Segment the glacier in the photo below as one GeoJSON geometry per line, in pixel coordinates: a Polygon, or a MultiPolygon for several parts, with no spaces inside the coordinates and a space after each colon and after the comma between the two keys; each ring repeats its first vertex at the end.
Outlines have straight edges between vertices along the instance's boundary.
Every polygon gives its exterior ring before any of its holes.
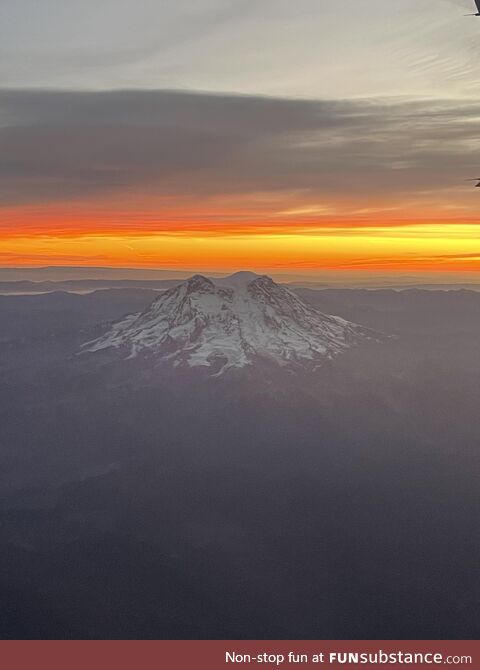
{"type": "Polygon", "coordinates": [[[114,348],[123,357],[151,356],[174,365],[191,367],[221,365],[219,374],[231,368],[240,368],[254,364],[259,358],[283,366],[311,365],[333,357],[363,341],[379,339],[373,331],[335,316],[326,315],[305,302],[290,289],[273,281],[270,277],[249,272],[239,272],[227,277],[213,279],[197,274],[163,293],[143,312],[129,315],[111,326],[107,332],[99,338],[84,345],[84,351],[93,352],[114,348]]]}

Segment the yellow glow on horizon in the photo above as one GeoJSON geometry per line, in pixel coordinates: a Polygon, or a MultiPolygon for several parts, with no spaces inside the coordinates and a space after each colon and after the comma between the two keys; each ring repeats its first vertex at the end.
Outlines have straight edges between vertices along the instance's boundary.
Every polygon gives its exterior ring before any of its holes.
{"type": "Polygon", "coordinates": [[[343,269],[466,270],[480,270],[480,227],[474,224],[422,224],[402,226],[333,228],[309,229],[273,234],[269,232],[238,233],[221,231],[217,234],[165,233],[120,234],[116,233],[92,234],[3,236],[0,240],[0,265],[30,264],[34,265],[55,264],[90,265],[108,264],[113,266],[191,268],[200,267],[213,270],[242,268],[343,269]]]}

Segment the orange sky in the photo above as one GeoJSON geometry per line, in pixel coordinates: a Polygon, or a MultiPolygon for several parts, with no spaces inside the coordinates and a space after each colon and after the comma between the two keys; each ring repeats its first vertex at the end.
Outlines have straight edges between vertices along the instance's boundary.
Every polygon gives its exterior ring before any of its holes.
{"type": "Polygon", "coordinates": [[[207,271],[251,269],[257,272],[311,274],[325,271],[399,274],[480,272],[479,190],[470,179],[478,174],[480,103],[475,99],[442,100],[388,99],[315,100],[160,90],[144,91],[0,91],[1,142],[0,225],[0,266],[80,265],[207,271]]]}
{"type": "Polygon", "coordinates": [[[94,209],[86,204],[73,206],[64,203],[42,207],[15,207],[3,210],[0,237],[0,262],[1,266],[84,265],[130,267],[160,267],[173,269],[232,270],[240,268],[301,274],[325,270],[348,270],[406,272],[480,272],[480,251],[479,228],[474,218],[426,218],[425,213],[416,220],[409,214],[401,218],[397,212],[378,212],[335,215],[314,207],[295,207],[279,212],[226,210],[213,208],[196,211],[179,208],[166,208],[161,216],[151,211],[140,212],[123,208],[121,212],[103,205],[94,209]]]}

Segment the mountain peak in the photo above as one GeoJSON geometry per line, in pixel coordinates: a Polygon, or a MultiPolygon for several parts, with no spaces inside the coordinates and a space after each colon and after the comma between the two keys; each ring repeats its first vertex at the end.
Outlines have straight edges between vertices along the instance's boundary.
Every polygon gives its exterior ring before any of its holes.
{"type": "Polygon", "coordinates": [[[215,286],[212,280],[200,274],[196,274],[189,278],[184,282],[185,287],[187,288],[188,292],[203,291],[210,291],[214,290],[215,286]]]}
{"type": "Polygon", "coordinates": [[[198,273],[159,296],[148,309],[140,314],[132,314],[112,326],[102,337],[85,345],[85,350],[92,352],[107,349],[116,350],[120,356],[130,358],[140,355],[153,358],[156,363],[193,367],[206,366],[222,372],[230,368],[240,368],[254,365],[259,359],[283,367],[317,367],[322,362],[364,341],[380,339],[372,331],[334,316],[325,315],[306,303],[294,292],[274,282],[270,277],[249,272],[239,272],[226,277],[212,280],[198,273]]]}
{"type": "Polygon", "coordinates": [[[232,285],[237,286],[246,285],[257,279],[262,276],[250,271],[239,271],[232,274],[215,280],[218,284],[225,285],[232,285]]]}

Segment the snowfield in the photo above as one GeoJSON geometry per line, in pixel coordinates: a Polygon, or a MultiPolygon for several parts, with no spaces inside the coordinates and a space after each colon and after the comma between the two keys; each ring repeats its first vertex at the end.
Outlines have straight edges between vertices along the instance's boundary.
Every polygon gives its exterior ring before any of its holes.
{"type": "Polygon", "coordinates": [[[213,280],[201,275],[195,275],[159,296],[145,312],[130,315],[113,325],[105,335],[84,345],[84,350],[91,352],[113,348],[126,357],[134,357],[140,354],[152,355],[171,362],[174,366],[210,366],[220,360],[223,364],[220,371],[252,365],[257,357],[270,360],[283,366],[304,364],[330,358],[363,341],[378,339],[373,331],[340,318],[324,314],[306,303],[286,287],[278,285],[269,277],[247,272],[240,272],[228,277],[213,280]]]}

